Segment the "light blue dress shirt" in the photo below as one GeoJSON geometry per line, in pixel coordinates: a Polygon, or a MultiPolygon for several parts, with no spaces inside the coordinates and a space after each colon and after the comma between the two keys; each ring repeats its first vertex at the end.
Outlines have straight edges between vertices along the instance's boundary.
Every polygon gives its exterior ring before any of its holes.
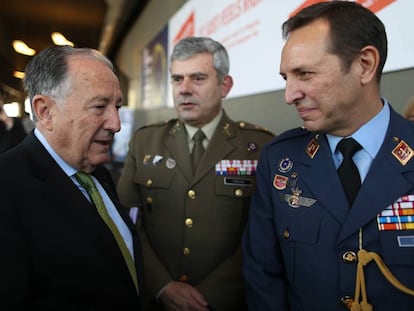
{"type": "MultiPolygon", "coordinates": [[[[354,154],[353,159],[358,169],[361,179],[361,184],[362,184],[369,170],[371,164],[378,152],[384,140],[390,120],[390,108],[388,102],[384,99],[382,99],[384,105],[381,111],[373,118],[365,124],[349,137],[354,138],[363,148],[354,154]]],[[[326,134],[336,168],[339,167],[343,159],[342,153],[336,150],[336,146],[343,137],[333,136],[335,135],[326,134]]]]}
{"type": "MultiPolygon", "coordinates": [[[[129,229],[118,212],[116,208],[104,189],[97,179],[91,175],[99,192],[101,195],[108,213],[114,222],[118,229],[125,242],[128,249],[131,254],[132,258],[134,258],[132,235],[129,229]]],[[[76,185],[89,201],[91,200],[85,189],[81,186],[74,176],[78,171],[72,167],[59,156],[53,149],[39,130],[35,128],[34,133],[35,135],[46,149],[51,156],[65,173],[76,185]]]]}

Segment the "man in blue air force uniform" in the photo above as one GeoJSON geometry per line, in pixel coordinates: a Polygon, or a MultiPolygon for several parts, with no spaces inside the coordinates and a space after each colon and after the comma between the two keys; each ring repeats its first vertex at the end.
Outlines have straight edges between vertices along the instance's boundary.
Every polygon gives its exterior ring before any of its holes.
{"type": "Polygon", "coordinates": [[[304,9],[284,23],[283,32],[287,40],[282,52],[280,72],[286,83],[286,102],[295,106],[305,126],[286,132],[265,148],[259,161],[256,192],[253,197],[248,224],[243,238],[244,268],[250,310],[327,310],[342,310],[409,311],[414,307],[414,126],[394,111],[386,100],[379,95],[379,83],[387,52],[387,41],[384,26],[372,12],[353,2],[336,1],[319,3],[304,9]],[[348,156],[344,146],[351,146],[352,152],[348,156]]]}

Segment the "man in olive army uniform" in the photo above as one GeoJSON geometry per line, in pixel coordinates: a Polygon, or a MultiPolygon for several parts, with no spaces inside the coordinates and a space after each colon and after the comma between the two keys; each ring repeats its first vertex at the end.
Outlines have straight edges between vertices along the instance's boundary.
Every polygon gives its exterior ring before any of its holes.
{"type": "Polygon", "coordinates": [[[233,81],[229,73],[229,60],[225,47],[210,38],[192,37],[181,40],[175,47],[171,57],[171,80],[175,105],[179,118],[168,122],[139,129],[131,139],[128,154],[118,187],[120,198],[125,207],[139,207],[138,226],[142,241],[145,266],[145,291],[149,310],[225,310],[247,310],[241,269],[241,237],[247,218],[251,195],[255,187],[255,171],[260,151],[274,136],[265,129],[243,122],[233,122],[222,109],[222,101],[232,89],[233,81]]]}

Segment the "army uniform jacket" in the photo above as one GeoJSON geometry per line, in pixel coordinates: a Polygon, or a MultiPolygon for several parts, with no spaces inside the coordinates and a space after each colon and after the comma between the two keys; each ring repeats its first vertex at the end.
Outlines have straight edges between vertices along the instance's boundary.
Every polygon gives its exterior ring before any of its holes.
{"type": "MultiPolygon", "coordinates": [[[[325,135],[316,135],[303,129],[296,129],[281,135],[263,151],[257,172],[257,190],[253,198],[248,222],[243,240],[244,268],[247,285],[249,307],[253,310],[289,310],[293,311],[316,310],[323,311],[346,310],[342,300],[346,302],[354,297],[357,262],[355,255],[359,251],[360,240],[365,250],[378,253],[396,278],[408,288],[414,289],[414,232],[413,220],[405,219],[405,224],[395,223],[395,219],[383,216],[403,214],[402,208],[413,215],[414,187],[414,159],[413,155],[414,141],[414,126],[391,109],[390,123],[383,143],[369,170],[351,209],[350,209],[338,176],[325,135]],[[394,224],[381,224],[384,220],[394,221],[394,224]]],[[[387,281],[373,261],[364,266],[366,288],[369,302],[375,311],[407,311],[414,309],[414,298],[398,290],[387,281]]]]}
{"type": "Polygon", "coordinates": [[[235,123],[224,113],[194,175],[192,171],[185,127],[179,120],[172,120],[161,125],[151,126],[138,130],[130,142],[129,151],[118,187],[118,191],[123,204],[129,207],[139,205],[142,222],[141,234],[145,266],[145,289],[149,298],[154,298],[163,287],[172,280],[186,282],[198,288],[214,310],[242,310],[246,308],[241,269],[241,237],[247,217],[251,194],[255,186],[254,168],[249,167],[245,173],[242,168],[232,173],[224,173],[219,165],[223,159],[238,160],[246,167],[255,163],[263,146],[273,138],[272,134],[262,129],[243,122],[235,123]]]}

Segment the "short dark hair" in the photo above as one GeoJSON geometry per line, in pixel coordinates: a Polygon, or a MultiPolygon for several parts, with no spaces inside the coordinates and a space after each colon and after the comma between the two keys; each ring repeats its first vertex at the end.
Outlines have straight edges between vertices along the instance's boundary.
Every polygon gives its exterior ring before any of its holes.
{"type": "Polygon", "coordinates": [[[283,37],[287,39],[290,33],[297,29],[307,25],[318,19],[324,19],[330,24],[330,42],[329,51],[340,58],[344,67],[345,71],[349,70],[351,65],[355,58],[360,52],[362,48],[369,45],[373,46],[378,50],[380,59],[376,74],[376,79],[379,84],[387,56],[387,38],[384,24],[381,21],[372,11],[355,2],[347,1],[331,1],[317,3],[303,9],[283,23],[282,28],[283,37]]]}

